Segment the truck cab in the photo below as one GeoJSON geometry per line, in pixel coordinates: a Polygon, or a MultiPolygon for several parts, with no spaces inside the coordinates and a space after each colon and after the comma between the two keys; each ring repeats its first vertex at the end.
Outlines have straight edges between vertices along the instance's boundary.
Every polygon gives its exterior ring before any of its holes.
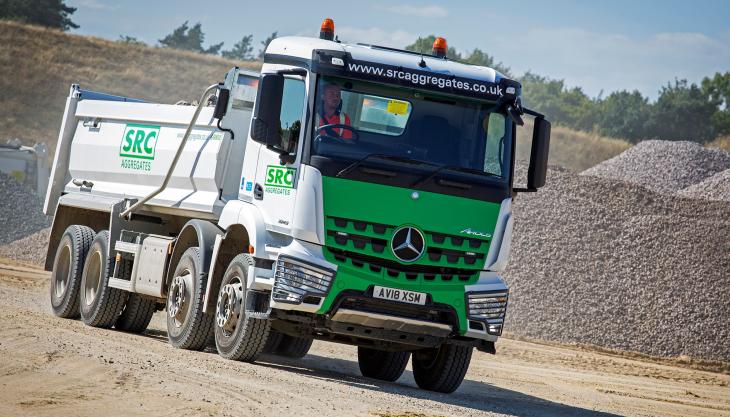
{"type": "MultiPolygon", "coordinates": [[[[517,192],[531,192],[544,185],[550,125],[541,114],[521,107],[521,85],[490,68],[469,65],[446,59],[443,39],[430,54],[335,41],[326,21],[320,38],[284,37],[273,40],[267,48],[260,76],[234,67],[215,89],[216,105],[202,123],[197,112],[185,134],[171,143],[163,186],[143,198],[149,188],[110,199],[108,242],[109,275],[94,285],[134,294],[167,311],[169,339],[178,348],[201,348],[190,340],[213,336],[221,356],[253,362],[262,351],[296,357],[305,355],[314,339],[357,345],[359,366],[364,376],[396,381],[412,356],[415,381],[424,389],[453,392],[464,378],[474,348],[495,354],[495,343],[502,332],[510,290],[501,275],[507,263],[513,227],[512,202],[517,192]],[[535,116],[527,188],[514,187],[516,128],[525,114],[535,116]],[[188,139],[196,124],[221,142],[207,158],[219,162],[203,170],[185,153],[205,155],[205,145],[192,149],[188,139]],[[161,198],[176,185],[180,190],[174,197],[161,198]],[[220,190],[219,194],[200,194],[202,189],[220,190]],[[204,180],[194,187],[199,169],[204,180]]],[[[69,267],[58,263],[60,244],[49,248],[48,266],[60,280],[73,281],[69,267]]],[[[70,187],[50,189],[47,207],[62,206],[76,192],[70,187]]],[[[74,222],[66,209],[63,221],[55,221],[51,241],[74,222]]],[[[83,182],[60,167],[55,183],[83,182]]],[[[142,179],[150,184],[161,181],[160,174],[142,179]]],[[[73,146],[67,143],[66,160],[73,160],[73,146]]],[[[149,134],[155,130],[146,123],[137,126],[149,134]]],[[[123,315],[127,307],[114,307],[123,315]]]]}

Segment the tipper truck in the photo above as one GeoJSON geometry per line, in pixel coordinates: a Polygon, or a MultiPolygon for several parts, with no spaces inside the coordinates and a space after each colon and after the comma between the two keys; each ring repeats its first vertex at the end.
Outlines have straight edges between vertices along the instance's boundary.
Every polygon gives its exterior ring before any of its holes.
{"type": "Polygon", "coordinates": [[[512,202],[517,193],[535,191],[545,184],[550,125],[544,116],[521,105],[521,85],[490,68],[465,64],[446,58],[446,40],[437,38],[433,51],[418,53],[373,45],[343,43],[334,37],[334,23],[326,18],[318,38],[280,37],[268,44],[260,73],[233,67],[222,82],[210,85],[194,105],[159,104],[70,87],[43,210],[53,218],[45,266],[52,273],[50,295],[54,315],[66,318],[80,317],[86,325],[143,333],[155,311],[165,310],[168,342],[176,348],[200,350],[213,345],[224,358],[253,362],[263,352],[295,358],[304,357],[315,339],[356,345],[359,368],[364,376],[387,381],[398,380],[410,359],[416,384],[423,389],[452,393],[461,384],[475,348],[492,354],[503,328],[509,289],[501,275],[507,263],[513,227],[512,202]],[[516,128],[527,114],[534,118],[526,187],[514,187],[516,128]]]}

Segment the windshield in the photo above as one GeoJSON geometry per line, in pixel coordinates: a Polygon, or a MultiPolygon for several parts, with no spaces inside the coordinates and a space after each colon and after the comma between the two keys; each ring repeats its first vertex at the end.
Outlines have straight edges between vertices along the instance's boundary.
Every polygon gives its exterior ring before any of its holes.
{"type": "Polygon", "coordinates": [[[511,127],[507,118],[499,112],[494,103],[436,95],[415,90],[331,77],[321,77],[318,82],[312,150],[313,155],[356,161],[376,157],[393,157],[419,161],[432,165],[440,171],[453,170],[491,177],[508,178],[511,158],[511,127]]]}

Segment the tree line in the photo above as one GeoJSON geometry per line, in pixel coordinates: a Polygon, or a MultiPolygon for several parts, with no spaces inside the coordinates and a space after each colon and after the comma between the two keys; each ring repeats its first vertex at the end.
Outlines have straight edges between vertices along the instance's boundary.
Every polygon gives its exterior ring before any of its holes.
{"type": "MultiPolygon", "coordinates": [[[[624,138],[634,143],[644,139],[657,138],[668,140],[691,140],[699,142],[708,142],[719,136],[730,135],[730,71],[705,77],[699,84],[676,78],[660,88],[656,101],[651,102],[638,91],[618,90],[606,96],[589,97],[580,87],[567,87],[563,79],[554,79],[529,72],[519,76],[511,74],[511,69],[478,47],[464,54],[449,46],[446,57],[465,63],[490,67],[523,83],[524,105],[546,114],[552,122],[576,129],[596,132],[607,136],[624,138]]],[[[185,50],[239,60],[262,60],[267,46],[278,35],[276,31],[260,42],[260,48],[254,53],[253,35],[245,35],[229,49],[223,50],[224,42],[204,46],[205,36],[200,23],[190,24],[186,21],[158,42],[161,47],[185,50]]],[[[0,19],[8,19],[66,30],[79,28],[70,18],[77,8],[67,6],[64,0],[0,0],[0,19]]],[[[435,36],[418,37],[413,44],[406,46],[407,50],[430,54],[435,36]]],[[[134,37],[121,35],[118,41],[131,44],[145,44],[134,37]]]]}

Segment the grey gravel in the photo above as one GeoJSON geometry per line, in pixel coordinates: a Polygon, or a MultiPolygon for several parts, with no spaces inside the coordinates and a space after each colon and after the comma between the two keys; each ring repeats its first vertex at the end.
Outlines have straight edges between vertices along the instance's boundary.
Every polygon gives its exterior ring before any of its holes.
{"type": "Polygon", "coordinates": [[[2,246],[0,246],[0,257],[10,258],[16,260],[38,265],[44,265],[50,231],[50,226],[23,238],[2,246]]]}
{"type": "Polygon", "coordinates": [[[698,183],[715,174],[730,168],[730,153],[724,150],[706,148],[694,142],[676,141],[646,140],[618,155],[582,172],[581,175],[593,176],[621,180],[641,185],[652,190],[663,193],[673,193],[698,183]]]}
{"type": "Polygon", "coordinates": [[[690,198],[702,199],[718,201],[730,201],[730,169],[726,169],[698,183],[681,190],[677,193],[678,195],[690,198]]]}
{"type": "Polygon", "coordinates": [[[700,359],[730,361],[730,207],[727,203],[691,199],[656,193],[626,182],[580,175],[560,167],[550,167],[546,187],[537,192],[517,195],[514,206],[515,224],[512,255],[506,275],[511,291],[505,330],[526,337],[571,343],[582,343],[661,356],[687,356],[700,359]]]}
{"type": "Polygon", "coordinates": [[[34,191],[4,173],[0,171],[0,245],[20,239],[49,226],[51,221],[43,214],[41,200],[34,191]]]}

